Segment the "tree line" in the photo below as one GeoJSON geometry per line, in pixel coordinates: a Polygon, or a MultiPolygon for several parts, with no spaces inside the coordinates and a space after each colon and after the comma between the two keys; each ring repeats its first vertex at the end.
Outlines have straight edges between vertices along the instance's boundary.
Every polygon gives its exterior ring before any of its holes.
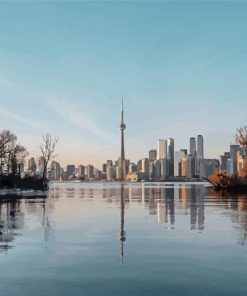
{"type": "MultiPolygon", "coordinates": [[[[23,145],[19,143],[16,135],[9,130],[4,130],[0,132],[0,175],[20,175],[24,167],[26,157],[30,154],[23,145]]],[[[57,135],[53,136],[49,133],[43,135],[41,144],[40,145],[40,152],[43,162],[44,169],[42,177],[45,179],[49,165],[52,159],[56,158],[55,152],[56,144],[58,143],[58,139],[57,135]]]]}

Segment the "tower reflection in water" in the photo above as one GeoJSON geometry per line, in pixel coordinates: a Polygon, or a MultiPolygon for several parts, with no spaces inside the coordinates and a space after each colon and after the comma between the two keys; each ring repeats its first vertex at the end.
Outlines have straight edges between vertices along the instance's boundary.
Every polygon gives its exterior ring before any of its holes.
{"type": "Polygon", "coordinates": [[[120,206],[121,212],[120,229],[120,233],[121,251],[121,264],[123,264],[124,248],[124,242],[126,239],[125,231],[124,228],[125,208],[124,191],[124,186],[125,185],[121,184],[121,188],[120,192],[121,200],[120,199],[121,208],[120,206]]]}
{"type": "Polygon", "coordinates": [[[189,185],[141,184],[126,184],[121,185],[115,184],[111,185],[107,184],[85,184],[79,186],[69,185],[69,187],[57,185],[49,190],[47,197],[34,199],[26,198],[7,198],[0,200],[0,252],[5,252],[14,247],[16,238],[24,233],[25,221],[28,226],[28,217],[32,216],[37,218],[43,228],[44,237],[44,241],[49,241],[50,230],[56,231],[56,227],[52,228],[52,222],[50,222],[50,216],[55,215],[54,208],[61,202],[64,204],[72,202],[76,203],[90,203],[93,207],[96,200],[98,205],[104,206],[105,203],[113,209],[120,208],[119,234],[121,263],[123,263],[124,251],[124,245],[126,240],[125,223],[126,218],[125,215],[129,210],[135,210],[138,205],[138,215],[147,212],[150,217],[154,217],[158,223],[164,223],[166,226],[164,230],[174,230],[182,223],[192,231],[203,232],[206,225],[207,218],[213,210],[217,210],[219,215],[224,216],[231,221],[237,234],[239,244],[246,245],[247,237],[247,194],[234,196],[230,195],[223,196],[213,191],[202,185],[189,185]]]}

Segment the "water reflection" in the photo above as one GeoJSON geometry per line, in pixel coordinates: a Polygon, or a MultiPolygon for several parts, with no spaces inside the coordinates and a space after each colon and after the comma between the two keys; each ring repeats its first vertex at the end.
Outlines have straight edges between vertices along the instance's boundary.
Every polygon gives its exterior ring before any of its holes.
{"type": "MultiPolygon", "coordinates": [[[[19,235],[23,235],[23,229],[29,227],[29,215],[35,216],[38,224],[43,228],[44,235],[43,240],[48,243],[52,223],[50,219],[54,214],[54,209],[61,203],[66,204],[75,201],[75,206],[80,203],[88,204],[97,200],[101,208],[109,207],[115,210],[119,208],[120,223],[119,228],[120,251],[121,261],[123,264],[124,250],[124,244],[126,240],[125,223],[128,219],[124,215],[131,209],[137,207],[148,213],[149,217],[154,217],[158,223],[162,223],[166,225],[163,231],[171,230],[176,231],[176,227],[181,225],[178,218],[188,216],[188,224],[184,226],[189,230],[202,233],[206,227],[207,216],[209,217],[214,210],[216,215],[223,216],[230,220],[238,236],[237,243],[243,245],[247,242],[247,195],[227,195],[223,196],[203,185],[180,185],[138,184],[113,185],[97,184],[77,184],[68,186],[65,184],[54,184],[46,196],[37,198],[23,197],[11,197],[0,200],[0,252],[6,252],[15,246],[15,241],[19,235]]],[[[73,212],[69,213],[73,219],[73,212]]],[[[90,215],[94,215],[93,211],[90,215]]]]}
{"type": "Polygon", "coordinates": [[[120,217],[121,215],[120,229],[120,233],[121,251],[121,264],[123,264],[124,248],[124,242],[126,239],[126,237],[124,227],[125,209],[124,189],[124,186],[125,185],[121,184],[121,208],[121,212],[120,217]]]}

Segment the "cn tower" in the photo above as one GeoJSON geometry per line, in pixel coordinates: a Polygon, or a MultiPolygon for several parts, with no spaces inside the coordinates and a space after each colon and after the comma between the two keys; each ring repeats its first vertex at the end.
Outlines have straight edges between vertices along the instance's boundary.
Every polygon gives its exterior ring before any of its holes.
{"type": "Polygon", "coordinates": [[[124,181],[126,177],[125,159],[124,139],[124,131],[126,128],[126,126],[124,122],[124,109],[123,102],[123,98],[122,96],[122,100],[121,117],[120,129],[121,131],[121,146],[120,167],[121,174],[120,175],[120,181],[124,181]]]}

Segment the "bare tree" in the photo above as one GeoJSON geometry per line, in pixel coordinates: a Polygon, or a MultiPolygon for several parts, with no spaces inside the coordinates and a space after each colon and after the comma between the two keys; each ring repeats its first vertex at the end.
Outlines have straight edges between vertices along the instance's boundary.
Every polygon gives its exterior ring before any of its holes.
{"type": "Polygon", "coordinates": [[[3,130],[0,134],[0,173],[4,173],[3,172],[5,168],[9,174],[10,168],[10,162],[11,156],[13,152],[14,146],[15,148],[17,138],[15,134],[12,133],[8,130],[3,130]]]}
{"type": "Polygon", "coordinates": [[[49,165],[50,161],[56,157],[55,153],[55,149],[56,145],[57,144],[59,139],[57,135],[52,136],[50,133],[46,133],[46,134],[42,136],[43,141],[40,146],[40,148],[44,164],[43,179],[46,177],[47,170],[49,165]]]}
{"type": "Polygon", "coordinates": [[[29,154],[25,147],[19,144],[17,144],[14,149],[13,154],[11,160],[11,165],[12,173],[20,175],[22,167],[24,167],[25,159],[29,154]]]}
{"type": "Polygon", "coordinates": [[[236,143],[237,143],[241,146],[242,146],[245,152],[245,158],[247,155],[247,126],[244,126],[237,129],[237,132],[235,136],[236,143]]]}

